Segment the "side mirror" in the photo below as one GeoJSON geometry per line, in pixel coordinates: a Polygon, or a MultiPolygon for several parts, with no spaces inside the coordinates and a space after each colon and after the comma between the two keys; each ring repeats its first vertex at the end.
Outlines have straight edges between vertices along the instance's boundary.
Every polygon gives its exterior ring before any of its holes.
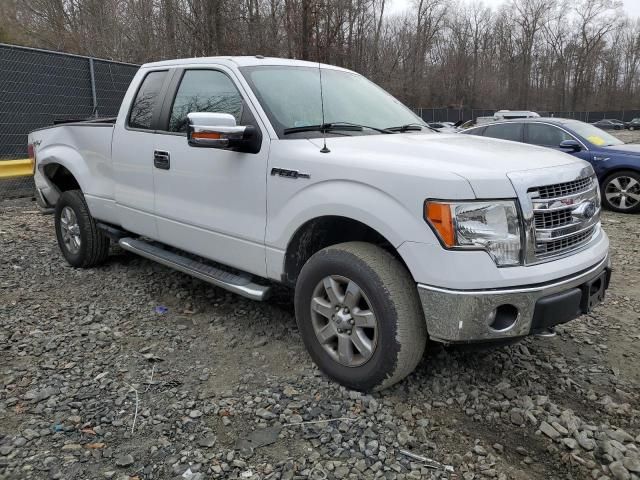
{"type": "Polygon", "coordinates": [[[201,147],[233,150],[251,153],[257,153],[260,149],[261,139],[259,134],[255,127],[251,126],[238,126],[233,115],[222,113],[198,112],[192,112],[187,115],[188,121],[187,134],[188,144],[193,147],[201,147]]]}
{"type": "Polygon", "coordinates": [[[564,140],[559,144],[559,148],[566,150],[570,152],[577,152],[582,150],[582,147],[578,141],[574,140],[564,140]]]}

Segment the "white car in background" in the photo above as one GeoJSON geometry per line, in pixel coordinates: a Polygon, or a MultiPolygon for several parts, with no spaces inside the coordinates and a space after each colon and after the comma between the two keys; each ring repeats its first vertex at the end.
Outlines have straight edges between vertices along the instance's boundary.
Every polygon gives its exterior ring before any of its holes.
{"type": "Polygon", "coordinates": [[[530,111],[524,111],[504,110],[500,110],[495,113],[493,117],[495,121],[516,119],[529,118],[540,118],[540,115],[538,113],[530,111]]]}

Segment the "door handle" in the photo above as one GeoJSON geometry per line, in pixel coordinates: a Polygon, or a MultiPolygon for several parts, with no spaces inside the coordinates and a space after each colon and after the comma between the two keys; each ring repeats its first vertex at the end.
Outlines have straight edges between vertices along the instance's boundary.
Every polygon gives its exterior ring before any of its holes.
{"type": "Polygon", "coordinates": [[[170,169],[170,156],[169,152],[165,151],[155,150],[154,153],[154,166],[159,169],[168,170],[170,169]]]}

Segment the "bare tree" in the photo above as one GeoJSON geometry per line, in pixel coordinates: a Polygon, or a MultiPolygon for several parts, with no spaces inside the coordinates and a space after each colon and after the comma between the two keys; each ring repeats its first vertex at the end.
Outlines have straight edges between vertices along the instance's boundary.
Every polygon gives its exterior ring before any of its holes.
{"type": "Polygon", "coordinates": [[[387,0],[133,0],[1,0],[0,5],[0,40],[124,61],[137,62],[188,56],[258,54],[324,61],[351,68],[375,79],[392,93],[414,107],[445,106],[454,105],[475,108],[527,108],[547,110],[607,108],[612,109],[640,108],[640,21],[631,21],[622,14],[619,0],[513,0],[493,11],[480,0],[460,5],[449,0],[414,0],[407,12],[389,15],[387,0]]]}

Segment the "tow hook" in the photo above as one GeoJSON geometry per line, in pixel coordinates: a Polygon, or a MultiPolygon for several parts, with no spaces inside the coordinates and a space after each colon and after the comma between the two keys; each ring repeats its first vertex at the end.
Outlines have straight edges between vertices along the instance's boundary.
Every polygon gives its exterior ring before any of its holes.
{"type": "Polygon", "coordinates": [[[545,329],[535,333],[535,337],[547,338],[551,338],[556,336],[557,334],[554,328],[548,328],[546,329],[545,329]]]}

